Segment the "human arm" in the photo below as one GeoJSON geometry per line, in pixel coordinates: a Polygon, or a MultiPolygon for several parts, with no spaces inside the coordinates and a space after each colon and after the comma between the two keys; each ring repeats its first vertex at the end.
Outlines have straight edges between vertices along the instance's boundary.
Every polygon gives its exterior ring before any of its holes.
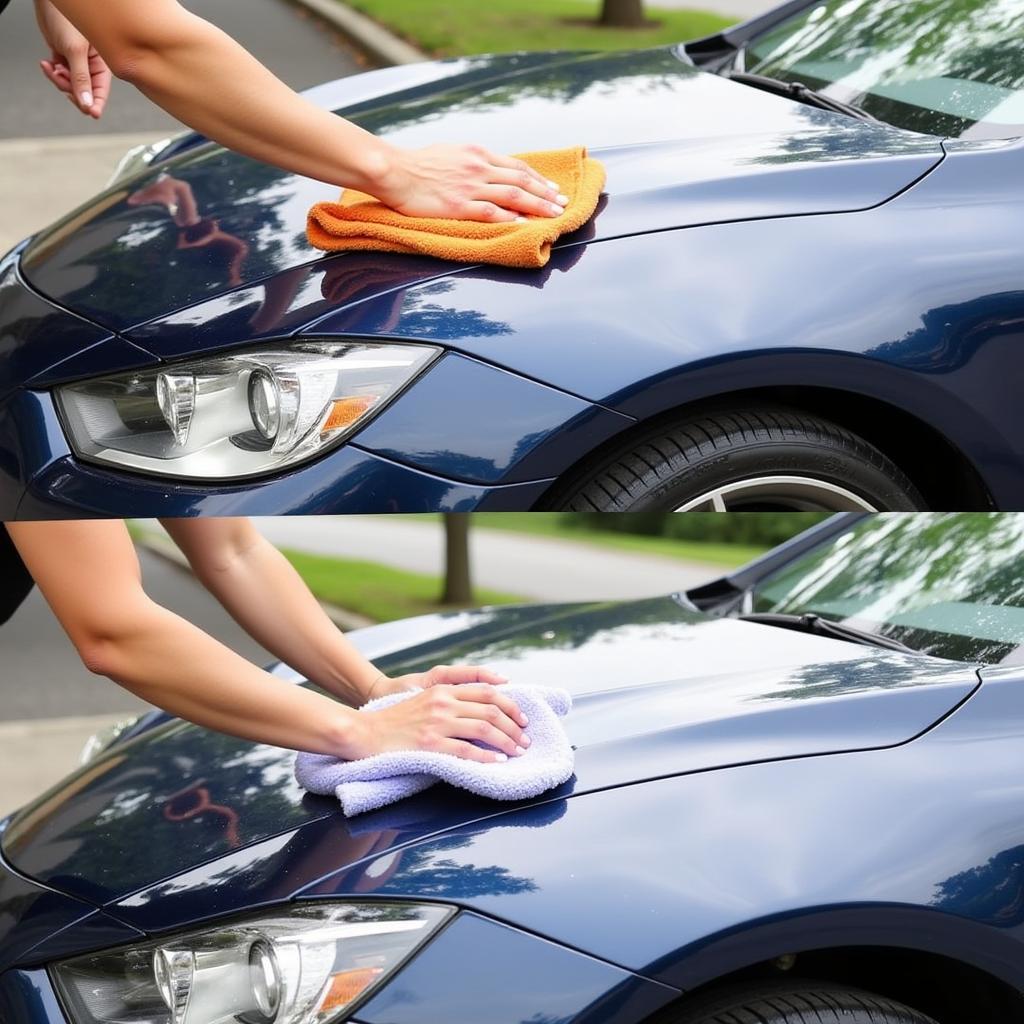
{"type": "Polygon", "coordinates": [[[48,0],[35,0],[36,19],[42,35],[50,49],[50,57],[39,62],[44,75],[83,113],[96,119],[101,117],[110,92],[112,75],[105,62],[83,34],[48,0]]]}
{"type": "Polygon", "coordinates": [[[331,621],[290,562],[245,518],[205,518],[163,520],[163,525],[190,562],[196,576],[253,638],[283,661],[320,686],[357,705],[384,694],[415,687],[468,683],[501,684],[507,680],[486,668],[472,666],[439,666],[430,672],[390,679],[365,658],[331,621]]]}
{"type": "Polygon", "coordinates": [[[437,686],[391,708],[370,714],[357,712],[313,691],[288,684],[257,668],[192,624],[150,600],[143,590],[138,560],[124,523],[112,521],[13,522],[6,527],[24,562],[85,663],[93,672],[106,676],[158,707],[203,726],[262,743],[353,758],[393,749],[434,749],[485,762],[515,755],[524,742],[521,730],[510,716],[519,714],[513,703],[491,686],[437,686]],[[467,741],[482,740],[504,753],[495,754],[467,741]]]}
{"type": "Polygon", "coordinates": [[[556,189],[520,161],[473,146],[433,146],[418,150],[402,150],[297,95],[229,36],[181,6],[176,0],[102,0],[48,0],[91,42],[117,76],[132,83],[157,104],[189,126],[226,147],[287,170],[339,186],[365,191],[400,212],[420,216],[445,216],[484,221],[509,221],[520,215],[556,216],[563,211],[556,189]]]}

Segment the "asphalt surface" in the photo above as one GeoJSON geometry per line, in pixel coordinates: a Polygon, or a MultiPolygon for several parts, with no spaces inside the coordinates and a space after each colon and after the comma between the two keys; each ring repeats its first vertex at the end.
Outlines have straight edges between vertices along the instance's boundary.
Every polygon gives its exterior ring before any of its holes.
{"type": "MultiPolygon", "coordinates": [[[[662,557],[606,548],[583,542],[476,527],[470,534],[474,584],[540,601],[575,601],[642,598],[689,588],[722,574],[721,568],[662,557]]],[[[254,520],[265,536],[277,545],[311,553],[351,559],[366,559],[410,571],[441,575],[444,562],[443,530],[440,523],[382,516],[302,517],[284,517],[254,520]]]]}
{"type": "MultiPolygon", "coordinates": [[[[89,673],[37,590],[29,599],[6,625],[0,627],[0,694],[0,723],[29,719],[33,720],[139,712],[149,706],[110,680],[89,673]]],[[[140,553],[146,592],[158,603],[181,615],[248,659],[263,666],[274,659],[250,638],[189,574],[148,553],[140,553]]],[[[0,748],[0,777],[3,773],[4,752],[0,748]]]]}
{"type": "MultiPolygon", "coordinates": [[[[168,133],[182,129],[179,124],[130,86],[116,81],[108,108],[100,123],[82,116],[54,90],[38,68],[38,60],[47,55],[34,20],[31,0],[14,0],[0,19],[0,139],[136,132],[168,133]]],[[[293,88],[302,89],[365,69],[364,59],[336,31],[285,0],[182,0],[184,6],[223,29],[293,88]]]]}

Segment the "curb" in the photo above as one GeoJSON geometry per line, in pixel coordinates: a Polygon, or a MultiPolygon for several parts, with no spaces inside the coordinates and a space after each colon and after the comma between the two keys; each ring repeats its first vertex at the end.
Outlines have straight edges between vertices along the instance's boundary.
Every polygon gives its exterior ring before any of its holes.
{"type": "MultiPolygon", "coordinates": [[[[174,543],[158,534],[152,534],[148,532],[133,537],[134,543],[186,573],[192,574],[191,568],[187,560],[174,543]]],[[[347,632],[376,624],[375,620],[324,601],[318,602],[331,620],[340,630],[347,632]]]]}
{"type": "Polygon", "coordinates": [[[330,23],[346,36],[371,58],[383,66],[417,63],[431,59],[428,55],[400,38],[374,20],[348,6],[339,0],[292,0],[330,23]]]}

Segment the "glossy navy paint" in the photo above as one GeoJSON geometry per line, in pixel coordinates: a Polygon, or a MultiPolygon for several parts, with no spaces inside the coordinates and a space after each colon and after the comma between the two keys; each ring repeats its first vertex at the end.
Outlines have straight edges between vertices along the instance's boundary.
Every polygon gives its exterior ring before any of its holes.
{"type": "MultiPolygon", "coordinates": [[[[557,682],[576,693],[567,728],[577,750],[577,772],[567,784],[535,800],[502,805],[440,786],[388,808],[347,821],[334,800],[304,794],[292,780],[289,753],[211,733],[155,713],[37,804],[0,823],[0,1010],[30,1024],[60,1024],[62,1017],[44,968],[55,959],[164,934],[295,900],[437,900],[461,908],[459,916],[354,1014],[364,1024],[517,1024],[544,1019],[575,1024],[638,1024],[695,988],[782,956],[856,947],[941,957],[1024,994],[1024,917],[1019,898],[1024,830],[1020,752],[1024,737],[1024,674],[1019,666],[990,667],[869,647],[699,612],[695,603],[725,598],[861,521],[838,516],[728,577],[684,595],[630,602],[512,607],[433,615],[356,631],[353,640],[388,672],[412,671],[442,661],[483,661],[510,676],[557,682]],[[186,820],[164,813],[182,791],[201,781],[236,816],[233,827],[214,814],[186,820]]],[[[301,683],[293,671],[277,666],[281,679],[301,683]]]]}
{"type": "Polygon", "coordinates": [[[681,47],[610,55],[555,54],[468,58],[372,73],[314,89],[312,98],[402,145],[468,136],[510,151],[585,141],[609,168],[608,189],[594,220],[562,242],[541,272],[457,265],[420,257],[354,253],[324,257],[305,246],[300,230],[308,204],[333,194],[329,186],[281,173],[191,137],[172,146],[151,171],[101,196],[71,223],[44,233],[0,267],[0,436],[0,516],[361,512],[534,508],[581,463],[651,420],[776,393],[798,407],[828,410],[884,451],[911,430],[921,446],[891,454],[913,479],[920,469],[922,448],[948,463],[947,484],[930,482],[928,499],[941,507],[1024,507],[1024,430],[1015,393],[1024,312],[1020,141],[949,142],[808,107],[698,70],[681,47]],[[68,451],[49,390],[61,382],[264,341],[298,336],[424,340],[450,353],[346,445],[274,478],[199,485],[123,473],[85,463],[68,451]],[[217,244],[194,245],[160,205],[128,203],[162,173],[190,186],[217,244]]]}

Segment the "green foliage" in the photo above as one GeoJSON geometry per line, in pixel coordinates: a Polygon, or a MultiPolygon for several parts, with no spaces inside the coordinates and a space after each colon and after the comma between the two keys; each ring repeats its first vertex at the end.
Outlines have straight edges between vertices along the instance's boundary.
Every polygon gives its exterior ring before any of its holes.
{"type": "MultiPolygon", "coordinates": [[[[369,562],[326,557],[289,550],[282,551],[318,598],[379,622],[390,621],[439,611],[449,607],[439,603],[444,583],[439,577],[405,571],[369,562]]],[[[472,604],[517,604],[525,599],[506,593],[477,587],[472,604]]]]}
{"type": "Polygon", "coordinates": [[[760,547],[772,547],[825,519],[828,514],[809,512],[693,513],[679,514],[650,512],[613,514],[601,513],[564,513],[566,524],[575,529],[623,533],[709,543],[739,544],[760,547]]]}
{"type": "Polygon", "coordinates": [[[347,0],[349,5],[369,15],[430,54],[440,56],[560,49],[607,50],[649,47],[687,40],[717,32],[735,20],[697,10],[660,10],[655,7],[647,9],[647,17],[654,25],[640,29],[618,29],[599,26],[600,3],[583,0],[491,0],[483,5],[475,0],[447,0],[443,3],[420,0],[347,0]]]}

